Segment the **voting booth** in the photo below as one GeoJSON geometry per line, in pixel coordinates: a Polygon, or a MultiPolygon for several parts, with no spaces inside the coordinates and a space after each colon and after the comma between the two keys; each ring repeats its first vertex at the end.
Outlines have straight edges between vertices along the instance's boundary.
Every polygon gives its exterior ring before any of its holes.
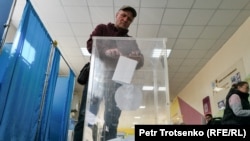
{"type": "Polygon", "coordinates": [[[170,114],[169,107],[170,103],[169,96],[168,70],[167,57],[170,53],[170,49],[166,48],[166,39],[150,39],[143,39],[128,37],[94,37],[93,40],[91,62],[89,78],[87,99],[86,114],[83,137],[83,141],[113,141],[134,140],[134,129],[135,125],[148,124],[170,124],[170,114]]]}

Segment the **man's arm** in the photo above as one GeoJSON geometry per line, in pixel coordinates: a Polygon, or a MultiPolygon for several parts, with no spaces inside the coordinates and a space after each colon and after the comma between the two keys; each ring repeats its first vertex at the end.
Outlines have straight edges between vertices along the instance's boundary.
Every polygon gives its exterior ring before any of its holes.
{"type": "Polygon", "coordinates": [[[93,36],[103,36],[103,31],[105,27],[104,26],[106,25],[101,24],[97,26],[96,27],[92,33],[90,35],[89,39],[87,41],[87,49],[89,53],[92,53],[92,49],[93,39],[92,40],[93,36]]]}

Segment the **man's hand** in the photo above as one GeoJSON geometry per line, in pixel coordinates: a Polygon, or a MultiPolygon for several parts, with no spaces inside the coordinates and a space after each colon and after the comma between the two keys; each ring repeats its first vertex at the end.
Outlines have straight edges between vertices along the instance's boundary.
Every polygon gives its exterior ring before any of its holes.
{"type": "Polygon", "coordinates": [[[112,49],[109,49],[105,51],[105,55],[112,58],[117,58],[121,55],[122,55],[120,51],[116,48],[112,49]]]}
{"type": "Polygon", "coordinates": [[[139,61],[140,60],[142,56],[139,51],[132,51],[128,56],[128,57],[137,61],[139,61]]]}
{"type": "Polygon", "coordinates": [[[138,61],[138,63],[136,67],[136,69],[137,69],[141,68],[144,64],[144,58],[142,54],[138,51],[133,51],[127,56],[130,58],[134,60],[138,61]]]}

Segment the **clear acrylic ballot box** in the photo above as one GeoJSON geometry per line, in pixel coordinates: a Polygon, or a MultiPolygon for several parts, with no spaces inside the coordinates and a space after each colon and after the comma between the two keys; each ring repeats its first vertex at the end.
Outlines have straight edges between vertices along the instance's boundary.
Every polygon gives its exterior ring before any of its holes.
{"type": "Polygon", "coordinates": [[[169,99],[168,69],[167,58],[169,51],[166,47],[166,40],[157,38],[155,39],[142,39],[127,37],[94,37],[93,40],[91,61],[90,74],[89,78],[86,111],[83,137],[83,141],[134,141],[134,128],[136,124],[167,124],[170,122],[169,99]]]}

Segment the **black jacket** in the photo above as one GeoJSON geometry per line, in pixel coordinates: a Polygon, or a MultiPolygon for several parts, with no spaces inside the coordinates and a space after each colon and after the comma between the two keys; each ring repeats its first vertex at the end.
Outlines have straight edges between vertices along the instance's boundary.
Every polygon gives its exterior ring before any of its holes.
{"type": "Polygon", "coordinates": [[[229,103],[229,99],[233,94],[237,94],[240,98],[241,100],[241,104],[243,109],[249,109],[250,111],[250,105],[248,99],[249,94],[247,93],[243,93],[235,89],[231,89],[227,96],[226,97],[226,106],[224,112],[224,114],[222,120],[222,124],[237,125],[243,125],[250,124],[250,117],[242,117],[236,116],[231,108],[230,109],[229,103]]]}

